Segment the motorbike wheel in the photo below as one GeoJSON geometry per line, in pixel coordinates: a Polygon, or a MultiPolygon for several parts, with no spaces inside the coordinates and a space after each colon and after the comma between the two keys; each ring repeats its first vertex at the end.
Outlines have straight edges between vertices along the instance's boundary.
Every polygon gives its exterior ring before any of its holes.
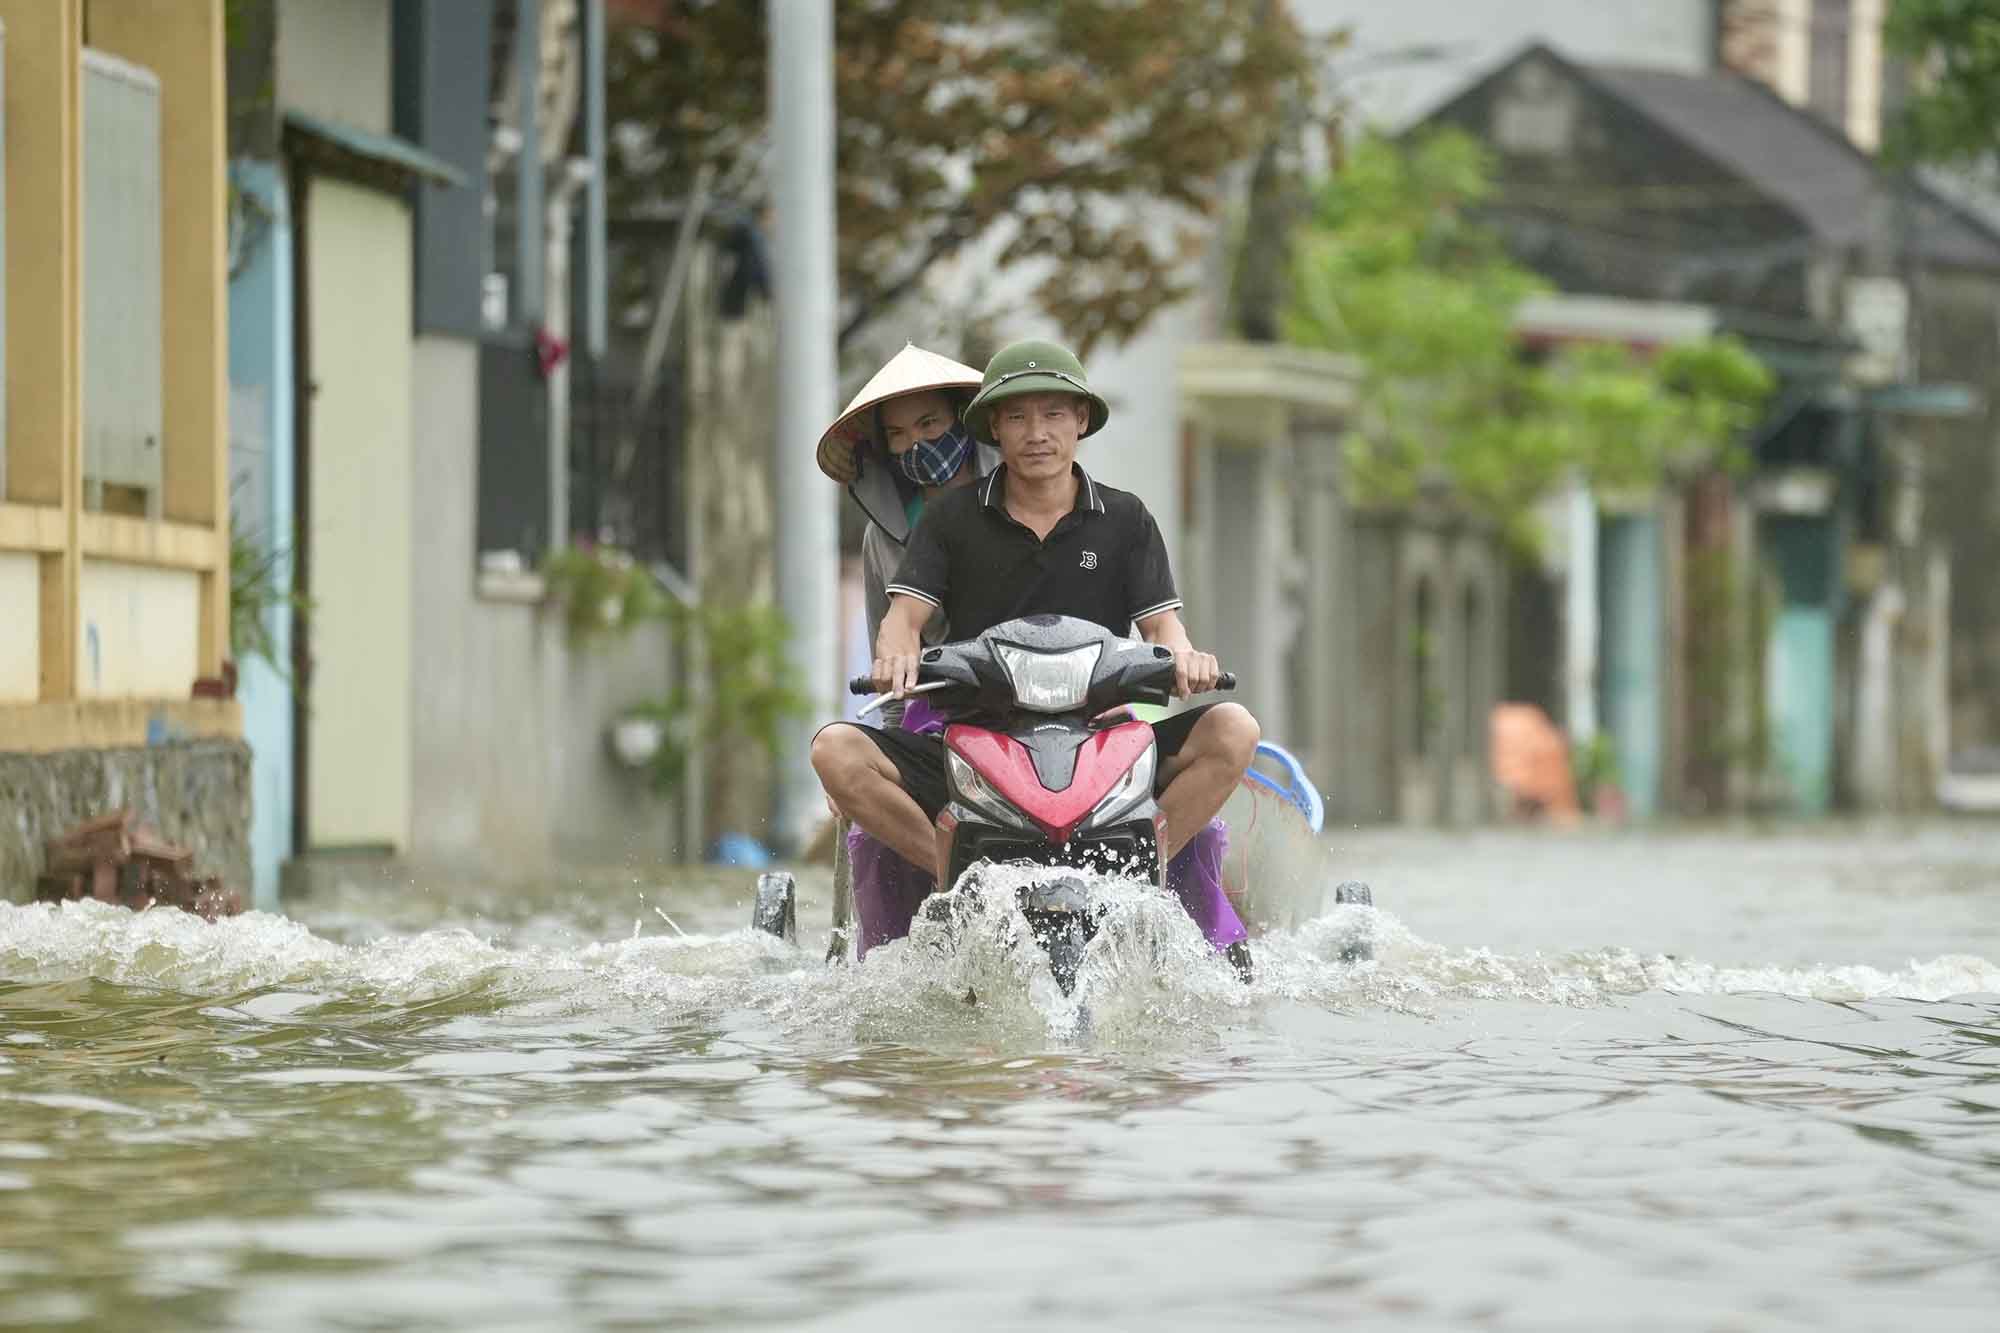
{"type": "Polygon", "coordinates": [[[783,872],[771,872],[759,875],[752,911],[752,929],[778,938],[789,944],[796,944],[796,885],[793,875],[783,872]]]}
{"type": "Polygon", "coordinates": [[[1025,914],[1035,938],[1047,956],[1051,973],[1064,996],[1072,994],[1092,933],[1085,918],[1080,913],[1031,911],[1025,914]]]}
{"type": "MultiPolygon", "coordinates": [[[[1366,925],[1342,944],[1339,953],[1340,961],[1347,964],[1374,959],[1374,951],[1371,926],[1366,925]]],[[[1336,904],[1373,908],[1372,890],[1367,884],[1350,880],[1337,886],[1334,900],[1336,904]]]]}

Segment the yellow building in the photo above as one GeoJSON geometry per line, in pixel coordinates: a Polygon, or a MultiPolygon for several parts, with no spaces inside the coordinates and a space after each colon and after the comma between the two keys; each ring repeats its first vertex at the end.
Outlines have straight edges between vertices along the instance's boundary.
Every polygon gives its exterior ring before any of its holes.
{"type": "Polygon", "coordinates": [[[238,736],[242,725],[234,701],[190,699],[197,679],[220,675],[230,639],[224,0],[0,0],[0,296],[0,731],[0,753],[141,744],[163,727],[181,736],[238,736]]]}

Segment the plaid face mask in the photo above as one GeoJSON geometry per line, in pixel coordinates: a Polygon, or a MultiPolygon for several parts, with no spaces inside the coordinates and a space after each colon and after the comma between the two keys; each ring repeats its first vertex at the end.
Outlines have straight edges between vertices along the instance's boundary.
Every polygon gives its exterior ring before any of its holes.
{"type": "Polygon", "coordinates": [[[921,440],[895,458],[905,476],[917,484],[927,486],[942,486],[958,474],[972,451],[973,440],[962,423],[954,422],[944,433],[932,440],[921,440]]]}

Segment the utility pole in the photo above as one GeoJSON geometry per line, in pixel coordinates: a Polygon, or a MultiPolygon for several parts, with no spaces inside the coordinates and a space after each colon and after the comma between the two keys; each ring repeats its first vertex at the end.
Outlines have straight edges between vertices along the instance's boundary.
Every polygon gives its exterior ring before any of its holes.
{"type": "Polygon", "coordinates": [[[774,281],[777,322],[777,435],[773,443],[776,510],[776,582],[779,607],[791,629],[791,653],[809,701],[808,716],[790,723],[778,751],[773,841],[785,852],[802,847],[823,804],[807,752],[816,726],[836,716],[838,493],[815,469],[812,446],[831,414],[836,396],[837,281],[835,269],[833,35],[832,0],[767,0],[769,101],[774,157],[774,281]]]}

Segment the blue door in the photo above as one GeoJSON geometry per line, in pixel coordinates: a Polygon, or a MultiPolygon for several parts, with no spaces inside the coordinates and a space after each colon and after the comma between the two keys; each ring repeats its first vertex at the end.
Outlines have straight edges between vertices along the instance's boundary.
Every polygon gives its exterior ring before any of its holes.
{"type": "Polygon", "coordinates": [[[1760,541],[1765,564],[1780,595],[1767,646],[1764,693],[1771,726],[1773,763],[1787,794],[1787,807],[1800,814],[1823,814],[1831,805],[1834,747],[1836,547],[1833,523],[1826,517],[1770,516],[1761,520],[1760,541]]]}
{"type": "Polygon", "coordinates": [[[1600,717],[1616,754],[1619,781],[1634,817],[1649,818],[1659,813],[1664,759],[1664,610],[1662,526],[1656,514],[1605,515],[1600,527],[1600,717]]]}

